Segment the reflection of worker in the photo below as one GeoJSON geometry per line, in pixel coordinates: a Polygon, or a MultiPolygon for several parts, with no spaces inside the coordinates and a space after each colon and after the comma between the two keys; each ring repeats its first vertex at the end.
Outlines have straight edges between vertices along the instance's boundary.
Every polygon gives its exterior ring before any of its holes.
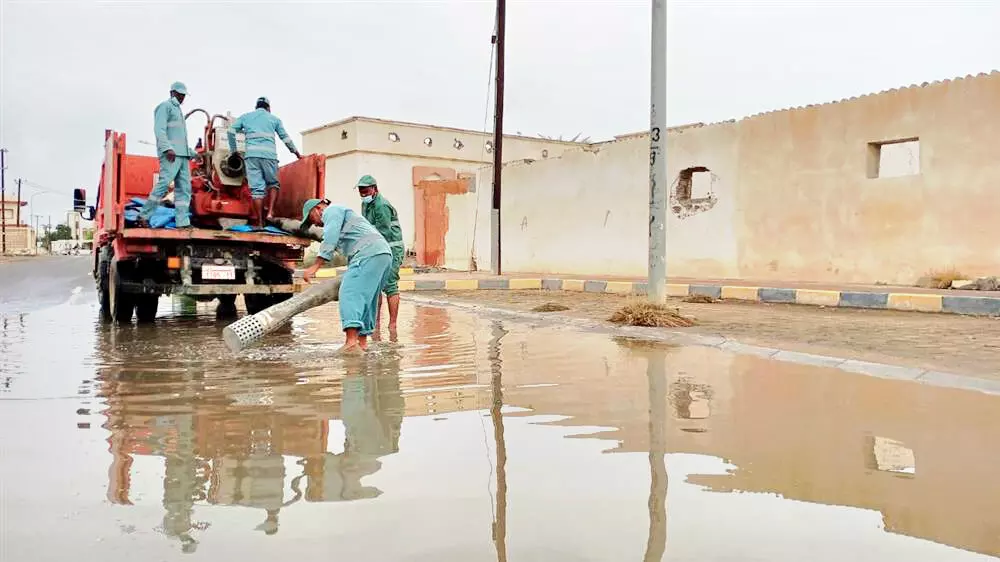
{"type": "Polygon", "coordinates": [[[302,276],[309,283],[321,266],[331,261],[335,250],[339,250],[348,259],[348,269],[343,278],[339,292],[339,307],[342,327],[346,335],[346,341],[341,351],[367,350],[367,338],[374,331],[379,295],[387,277],[392,261],[392,254],[388,243],[378,231],[365,219],[346,207],[333,205],[328,200],[310,199],[303,205],[303,227],[313,224],[323,227],[323,241],[314,264],[302,276]]]}
{"type": "MultiPolygon", "coordinates": [[[[376,179],[369,175],[365,175],[357,182],[357,187],[362,200],[362,214],[383,236],[389,244],[392,252],[392,263],[383,289],[388,303],[390,338],[395,339],[397,328],[397,320],[400,299],[398,285],[400,268],[404,258],[404,243],[396,209],[379,192],[376,179]]],[[[379,337],[381,322],[381,303],[382,299],[380,294],[377,308],[375,337],[379,337]]]]}
{"type": "MultiPolygon", "coordinates": [[[[405,406],[402,396],[397,372],[385,375],[365,373],[344,378],[343,384],[342,415],[345,429],[344,453],[338,454],[328,453],[306,459],[306,474],[308,478],[306,497],[308,501],[336,502],[375,498],[382,493],[379,489],[363,484],[361,479],[378,471],[381,466],[380,457],[398,452],[401,427],[405,406]]],[[[398,357],[387,359],[398,367],[398,357]]],[[[386,359],[379,357],[380,362],[386,359]]]]}
{"type": "Polygon", "coordinates": [[[244,133],[246,141],[245,157],[246,173],[253,201],[253,217],[258,225],[263,225],[265,203],[264,199],[267,195],[266,209],[268,221],[273,219],[274,206],[279,188],[277,151],[274,139],[276,133],[290,152],[301,160],[302,156],[285,130],[280,119],[270,113],[270,103],[266,97],[257,98],[255,111],[242,115],[234,121],[227,133],[228,143],[230,152],[237,152],[235,133],[244,133]]]}
{"type": "Polygon", "coordinates": [[[189,148],[185,118],[180,108],[187,94],[186,86],[181,81],[171,84],[170,99],[159,104],[154,111],[154,131],[159,159],[159,172],[157,182],[140,212],[140,222],[148,224],[150,218],[166,194],[170,183],[174,183],[174,200],[177,228],[190,228],[189,208],[192,190],[191,186],[190,159],[196,157],[196,152],[189,148]]]}

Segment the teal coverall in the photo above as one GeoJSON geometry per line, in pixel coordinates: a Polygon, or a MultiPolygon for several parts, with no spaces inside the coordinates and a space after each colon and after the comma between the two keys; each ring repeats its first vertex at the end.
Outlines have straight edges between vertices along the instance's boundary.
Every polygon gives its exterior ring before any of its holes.
{"type": "Polygon", "coordinates": [[[339,309],[343,329],[357,328],[360,335],[367,336],[374,332],[379,294],[387,279],[392,260],[392,253],[388,242],[366,219],[347,207],[329,204],[322,214],[323,226],[323,240],[318,255],[328,261],[332,261],[334,252],[339,249],[348,261],[348,268],[343,278],[339,293],[339,309]]]}
{"type": "Polygon", "coordinates": [[[280,119],[265,109],[259,108],[254,111],[242,115],[234,121],[227,133],[228,144],[230,152],[237,152],[236,133],[244,133],[246,140],[245,159],[249,186],[254,199],[262,199],[266,194],[267,188],[279,189],[278,172],[278,160],[274,135],[278,135],[292,154],[297,152],[295,145],[285,130],[280,119]]]}
{"type": "Polygon", "coordinates": [[[159,160],[159,172],[157,182],[140,212],[140,217],[147,221],[159,205],[161,200],[167,194],[169,183],[174,182],[174,200],[176,216],[176,227],[181,228],[190,226],[190,202],[192,193],[190,167],[190,159],[197,155],[188,143],[185,119],[178,100],[172,97],[157,106],[154,112],[154,132],[159,160]],[[168,150],[173,150],[176,157],[172,163],[164,156],[168,150]]]}

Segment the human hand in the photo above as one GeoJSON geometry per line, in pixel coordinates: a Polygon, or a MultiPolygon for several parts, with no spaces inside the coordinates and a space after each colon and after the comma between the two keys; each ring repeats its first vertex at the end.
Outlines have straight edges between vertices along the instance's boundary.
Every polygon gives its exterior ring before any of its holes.
{"type": "Polygon", "coordinates": [[[176,154],[174,150],[170,149],[169,149],[164,153],[166,158],[170,163],[174,162],[176,158],[176,154]]]}
{"type": "Polygon", "coordinates": [[[313,265],[304,271],[303,275],[303,279],[306,283],[311,284],[313,279],[320,268],[321,264],[318,260],[313,265]]]}

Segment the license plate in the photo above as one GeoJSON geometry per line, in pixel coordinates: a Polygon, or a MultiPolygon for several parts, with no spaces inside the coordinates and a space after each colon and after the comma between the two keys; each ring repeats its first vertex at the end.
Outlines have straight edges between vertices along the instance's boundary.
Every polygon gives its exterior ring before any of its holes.
{"type": "Polygon", "coordinates": [[[202,279],[207,280],[235,280],[236,278],[235,266],[226,266],[204,265],[202,267],[202,279]]]}

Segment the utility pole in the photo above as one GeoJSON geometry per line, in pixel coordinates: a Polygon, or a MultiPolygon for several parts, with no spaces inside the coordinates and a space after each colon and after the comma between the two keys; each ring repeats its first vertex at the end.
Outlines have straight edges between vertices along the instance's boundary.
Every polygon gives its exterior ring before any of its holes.
{"type": "Polygon", "coordinates": [[[52,243],[51,237],[52,239],[52,232],[51,215],[48,216],[47,237],[47,248],[50,255],[52,251],[51,241],[52,243]]]}
{"type": "Polygon", "coordinates": [[[5,159],[6,149],[0,148],[0,254],[6,254],[6,210],[5,187],[5,159]]]}
{"type": "Polygon", "coordinates": [[[20,216],[21,198],[21,189],[22,179],[19,178],[17,181],[17,188],[16,211],[16,219],[15,226],[20,226],[21,224],[20,216]]]}
{"type": "Polygon", "coordinates": [[[497,33],[494,39],[497,50],[496,85],[494,136],[493,180],[491,226],[492,258],[491,270],[494,275],[501,275],[501,186],[502,164],[504,85],[505,39],[505,0],[497,0],[497,33]]]}
{"type": "Polygon", "coordinates": [[[649,300],[654,303],[664,303],[666,299],[667,197],[668,182],[667,175],[666,132],[666,31],[666,0],[652,0],[651,81],[650,118],[650,168],[649,179],[650,195],[648,257],[648,277],[647,292],[649,300]]]}

